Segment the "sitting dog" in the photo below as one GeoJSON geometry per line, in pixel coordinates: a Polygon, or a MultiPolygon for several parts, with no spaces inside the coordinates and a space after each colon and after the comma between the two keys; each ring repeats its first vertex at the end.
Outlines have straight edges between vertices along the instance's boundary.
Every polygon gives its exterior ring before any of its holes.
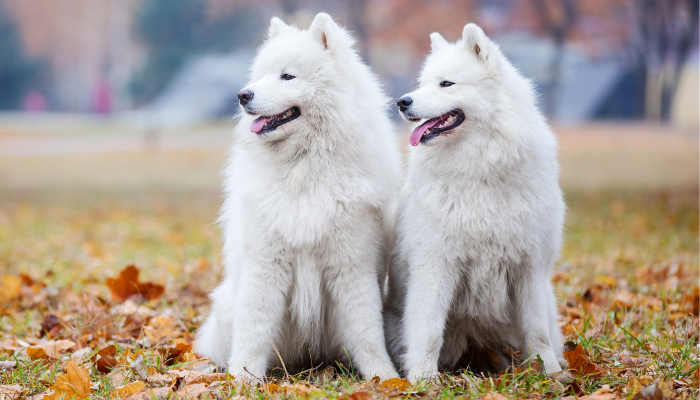
{"type": "Polygon", "coordinates": [[[300,30],[273,17],[266,40],[253,63],[250,83],[238,93],[243,114],[236,129],[225,180],[226,196],[219,221],[223,225],[225,277],[211,295],[213,303],[211,313],[198,333],[196,350],[233,374],[237,380],[261,379],[270,367],[305,368],[337,360],[351,361],[367,379],[378,376],[384,379],[398,376],[386,349],[383,327],[381,289],[385,280],[391,219],[385,217],[392,208],[402,180],[401,158],[387,111],[389,103],[376,78],[353,49],[353,39],[325,13],[318,14],[308,30],[300,30]]]}
{"type": "Polygon", "coordinates": [[[438,33],[431,34],[431,51],[421,72],[419,88],[401,98],[397,103],[404,118],[418,124],[410,137],[410,145],[417,146],[410,151],[407,181],[400,196],[396,226],[396,242],[389,274],[389,286],[386,298],[387,338],[389,351],[413,381],[434,376],[439,370],[459,367],[460,359],[471,350],[487,348],[499,354],[501,368],[512,360],[502,351],[540,357],[547,373],[559,372],[563,363],[561,334],[556,319],[555,299],[549,277],[560,248],[565,207],[558,181],[557,142],[536,105],[535,94],[529,81],[522,77],[478,26],[467,24],[460,41],[450,44],[438,33]]]}

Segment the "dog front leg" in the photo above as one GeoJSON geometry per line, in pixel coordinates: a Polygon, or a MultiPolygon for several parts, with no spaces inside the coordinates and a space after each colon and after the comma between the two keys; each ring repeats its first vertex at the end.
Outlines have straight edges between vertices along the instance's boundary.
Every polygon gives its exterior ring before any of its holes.
{"type": "Polygon", "coordinates": [[[403,315],[403,335],[406,345],[406,353],[403,359],[403,367],[408,372],[407,377],[412,383],[422,378],[432,378],[437,375],[439,354],[443,344],[445,327],[448,314],[450,310],[460,274],[450,268],[444,263],[438,261],[426,262],[409,269],[410,273],[408,280],[406,299],[406,304],[403,315]]]}
{"type": "Polygon", "coordinates": [[[381,294],[374,271],[361,266],[372,265],[371,259],[363,263],[355,263],[338,268],[335,274],[328,274],[329,289],[333,291],[334,307],[334,321],[336,325],[340,343],[347,351],[352,361],[358,368],[366,380],[378,376],[383,380],[399,376],[395,369],[386,349],[383,326],[381,294]]]}
{"type": "Polygon", "coordinates": [[[555,354],[553,341],[559,338],[551,338],[550,327],[551,321],[550,310],[554,308],[554,304],[547,304],[554,301],[551,285],[548,284],[548,277],[543,273],[533,272],[524,276],[522,282],[516,291],[516,305],[523,349],[531,358],[539,354],[547,374],[557,373],[562,370],[555,354]]]}
{"type": "Polygon", "coordinates": [[[281,322],[287,307],[286,293],[290,284],[289,273],[282,266],[274,265],[252,266],[243,272],[240,281],[236,309],[236,314],[233,322],[232,353],[228,363],[228,371],[237,380],[243,381],[262,380],[268,367],[270,358],[274,353],[273,343],[279,346],[275,341],[280,337],[281,327],[281,322]]]}

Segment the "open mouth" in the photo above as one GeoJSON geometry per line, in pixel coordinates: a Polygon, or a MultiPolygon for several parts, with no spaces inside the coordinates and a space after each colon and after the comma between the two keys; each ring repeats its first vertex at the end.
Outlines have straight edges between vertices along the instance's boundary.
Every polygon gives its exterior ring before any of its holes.
{"type": "Polygon", "coordinates": [[[425,143],[430,140],[448,132],[461,124],[466,119],[463,110],[455,109],[441,116],[430,119],[417,127],[412,133],[410,137],[410,143],[412,146],[416,146],[420,143],[425,143]]]}
{"type": "Polygon", "coordinates": [[[300,110],[298,107],[294,106],[282,113],[272,116],[262,116],[255,119],[251,125],[250,130],[258,134],[269,132],[276,129],[278,127],[295,119],[300,116],[300,110]]]}

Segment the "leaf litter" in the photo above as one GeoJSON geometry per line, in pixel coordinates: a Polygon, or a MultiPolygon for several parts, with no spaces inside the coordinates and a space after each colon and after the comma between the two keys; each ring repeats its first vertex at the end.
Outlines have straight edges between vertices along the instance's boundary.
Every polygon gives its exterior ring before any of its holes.
{"type": "MultiPolygon", "coordinates": [[[[216,278],[201,286],[199,276],[216,276],[212,259],[198,257],[175,276],[187,278],[155,283],[140,275],[158,276],[129,263],[108,278],[86,272],[87,280],[63,280],[61,272],[48,274],[5,273],[0,279],[0,399],[119,398],[331,398],[360,400],[396,398],[447,398],[462,397],[501,400],[505,398],[581,398],[591,400],[697,398],[699,381],[698,322],[700,291],[697,284],[697,194],[670,194],[653,198],[634,196],[613,200],[639,206],[655,205],[650,213],[607,215],[608,196],[567,199],[572,210],[568,243],[552,281],[560,298],[561,329],[567,339],[564,355],[574,379],[562,382],[542,376],[537,370],[538,362],[525,363],[498,374],[475,373],[469,369],[441,375],[436,381],[413,385],[402,379],[363,381],[342,364],[289,377],[275,370],[264,384],[235,384],[233,378],[193,351],[194,334],[208,308],[207,292],[216,278]],[[683,205],[669,216],[666,210],[669,201],[683,205]],[[656,232],[673,232],[670,239],[656,232]],[[590,209],[599,210],[584,216],[590,209]]],[[[108,243],[98,251],[96,245],[84,247],[101,263],[110,258],[108,243]]],[[[188,235],[178,232],[178,244],[188,235]]],[[[90,270],[86,266],[73,273],[90,270]]],[[[213,232],[205,240],[214,240],[213,232]]]]}

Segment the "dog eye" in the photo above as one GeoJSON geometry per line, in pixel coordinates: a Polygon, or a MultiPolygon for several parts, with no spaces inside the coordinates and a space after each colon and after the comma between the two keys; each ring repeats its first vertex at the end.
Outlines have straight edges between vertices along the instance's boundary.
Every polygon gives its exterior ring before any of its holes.
{"type": "Polygon", "coordinates": [[[295,76],[285,73],[283,74],[282,74],[280,78],[283,80],[290,80],[295,79],[295,76]]]}
{"type": "Polygon", "coordinates": [[[454,83],[449,81],[442,81],[440,84],[441,87],[448,87],[454,85],[454,83]]]}

